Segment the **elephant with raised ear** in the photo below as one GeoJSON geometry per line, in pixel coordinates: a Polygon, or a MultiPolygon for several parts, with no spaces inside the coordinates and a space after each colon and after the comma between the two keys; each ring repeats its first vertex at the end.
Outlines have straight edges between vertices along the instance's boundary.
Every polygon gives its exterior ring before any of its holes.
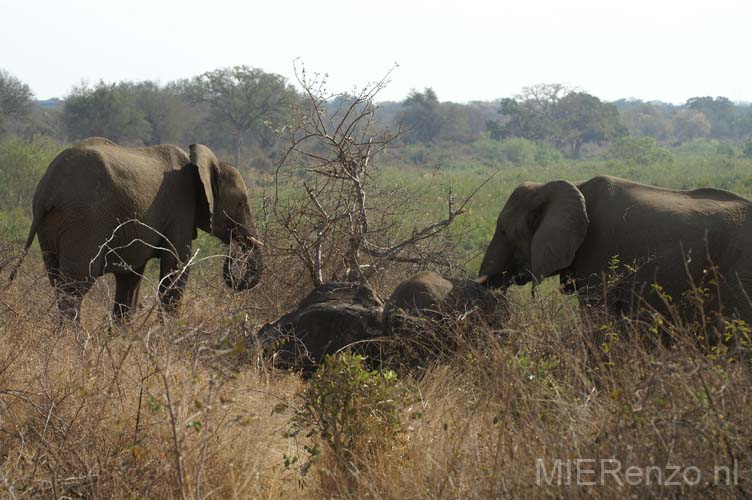
{"type": "Polygon", "coordinates": [[[229,261],[225,262],[224,277],[227,284],[237,290],[251,288],[259,282],[262,266],[261,243],[250,211],[246,185],[237,169],[219,160],[207,146],[191,144],[189,154],[173,144],[138,148],[122,147],[104,138],[89,138],[61,152],[51,163],[38,185],[33,200],[33,220],[24,251],[24,256],[37,234],[49,278],[57,294],[58,307],[69,318],[79,318],[81,300],[98,276],[113,272],[116,282],[113,318],[120,321],[137,303],[141,279],[147,263],[152,258],[160,259],[160,301],[166,310],[174,311],[181,300],[189,269],[181,269],[191,256],[191,241],[197,237],[197,229],[210,233],[239,252],[244,260],[244,274],[233,277],[229,261]]]}
{"type": "Polygon", "coordinates": [[[575,183],[562,180],[545,183],[525,183],[516,188],[499,214],[495,232],[482,261],[478,281],[493,288],[506,288],[513,284],[536,283],[546,277],[558,274],[567,291],[576,291],[583,301],[590,302],[604,296],[604,282],[610,274],[621,274],[616,287],[606,299],[612,310],[630,314],[645,306],[662,312],[666,311],[667,295],[676,303],[681,302],[684,294],[698,286],[708,286],[712,275],[718,286],[710,284],[716,293],[706,303],[724,314],[752,320],[752,309],[748,295],[752,290],[752,215],[752,201],[728,191],[706,188],[689,191],[666,189],[637,183],[615,177],[599,176],[586,181],[575,183]]]}

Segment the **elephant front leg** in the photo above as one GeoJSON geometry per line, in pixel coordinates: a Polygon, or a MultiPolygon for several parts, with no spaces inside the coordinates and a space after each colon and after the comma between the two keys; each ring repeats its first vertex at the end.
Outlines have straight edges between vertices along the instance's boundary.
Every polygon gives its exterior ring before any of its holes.
{"type": "Polygon", "coordinates": [[[181,300],[189,274],[189,268],[183,268],[178,261],[172,254],[162,256],[160,263],[160,284],[159,286],[160,300],[163,310],[171,314],[175,314],[181,300]]]}
{"type": "Polygon", "coordinates": [[[112,318],[115,323],[123,323],[127,318],[132,309],[137,307],[142,276],[145,269],[145,265],[140,268],[136,269],[128,273],[116,273],[115,278],[116,282],[115,299],[112,314],[112,318]]]}

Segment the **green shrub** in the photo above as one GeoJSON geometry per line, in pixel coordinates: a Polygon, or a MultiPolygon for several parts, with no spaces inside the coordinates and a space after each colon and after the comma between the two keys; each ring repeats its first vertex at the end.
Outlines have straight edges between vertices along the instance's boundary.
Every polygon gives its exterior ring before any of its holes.
{"type": "Polygon", "coordinates": [[[0,241],[15,241],[20,243],[24,241],[28,233],[31,223],[31,219],[25,211],[19,208],[9,210],[0,210],[0,241]]]}
{"type": "Polygon", "coordinates": [[[652,163],[670,161],[672,156],[666,148],[657,145],[655,139],[651,137],[641,137],[627,136],[614,141],[609,148],[609,154],[613,159],[634,163],[640,165],[646,165],[652,163]]]}
{"type": "Polygon", "coordinates": [[[742,149],[742,157],[749,159],[752,159],[752,137],[751,137],[743,144],[742,149]]]}
{"type": "Polygon", "coordinates": [[[557,149],[547,144],[539,143],[537,146],[537,150],[535,154],[535,163],[538,165],[546,166],[555,164],[564,161],[564,155],[557,149]]]}
{"type": "Polygon", "coordinates": [[[391,371],[369,371],[364,366],[364,357],[349,353],[344,353],[328,357],[316,372],[302,395],[303,403],[293,420],[293,428],[310,429],[310,436],[318,434],[337,458],[349,462],[362,453],[384,448],[398,432],[401,426],[398,412],[405,401],[405,393],[401,388],[395,373],[391,371]]]}
{"type": "Polygon", "coordinates": [[[690,141],[684,142],[674,148],[673,151],[678,154],[687,155],[709,157],[715,156],[717,154],[720,141],[713,139],[697,138],[690,141]]]}
{"type": "Polygon", "coordinates": [[[534,163],[535,155],[537,150],[537,146],[535,143],[525,139],[519,138],[512,138],[500,142],[500,151],[505,156],[508,161],[516,166],[529,165],[534,163]]]}
{"type": "Polygon", "coordinates": [[[523,138],[512,138],[499,141],[487,138],[479,140],[471,145],[471,154],[491,165],[508,164],[516,166],[539,165],[546,165],[561,160],[562,156],[559,151],[545,144],[539,144],[523,138]]]}
{"type": "Polygon", "coordinates": [[[736,157],[736,151],[735,146],[731,144],[726,142],[720,142],[716,148],[716,154],[721,156],[730,157],[736,157]]]}
{"type": "Polygon", "coordinates": [[[61,149],[59,145],[51,139],[44,137],[36,137],[30,142],[25,142],[19,139],[13,139],[0,144],[0,210],[22,208],[31,214],[31,203],[34,191],[39,180],[45,172],[47,167],[61,149]]]}

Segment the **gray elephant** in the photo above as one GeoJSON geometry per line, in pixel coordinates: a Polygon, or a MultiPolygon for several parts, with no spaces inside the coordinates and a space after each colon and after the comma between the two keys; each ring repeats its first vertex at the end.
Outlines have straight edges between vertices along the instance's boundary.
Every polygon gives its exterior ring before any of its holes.
{"type": "Polygon", "coordinates": [[[33,200],[33,219],[21,261],[37,234],[48,276],[57,294],[58,307],[69,318],[79,318],[82,299],[97,277],[107,273],[114,273],[116,282],[113,318],[121,321],[137,303],[141,277],[148,261],[153,258],[160,258],[160,301],[168,311],[174,311],[181,300],[189,269],[181,269],[191,256],[191,243],[200,229],[239,249],[244,258],[244,272],[238,277],[232,276],[229,253],[224,265],[224,281],[238,291],[252,287],[259,282],[262,265],[261,246],[250,209],[246,185],[236,168],[218,160],[210,149],[202,145],[191,145],[189,154],[173,144],[138,148],[122,147],[104,138],[89,138],[61,152],[51,163],[38,185],[33,200]]]}
{"type": "Polygon", "coordinates": [[[366,355],[368,359],[375,358],[378,347],[376,342],[382,334],[381,321],[383,305],[374,292],[368,287],[352,283],[333,282],[319,286],[300,302],[295,310],[283,316],[274,323],[264,325],[260,330],[257,337],[267,353],[275,354],[275,365],[287,368],[302,369],[304,375],[310,375],[328,354],[333,354],[346,347],[355,344],[354,348],[359,352],[366,355]]]}
{"type": "Polygon", "coordinates": [[[695,285],[708,285],[710,276],[719,278],[723,296],[706,301],[714,307],[722,303],[723,313],[752,320],[751,308],[747,293],[752,290],[752,215],[752,201],[730,192],[708,188],[687,191],[659,188],[609,176],[598,176],[587,181],[575,183],[559,180],[546,183],[525,183],[516,188],[499,215],[494,236],[489,244],[480,268],[478,282],[494,288],[539,281],[546,277],[558,274],[569,291],[577,291],[583,302],[595,302],[602,296],[610,276],[617,275],[616,285],[606,300],[612,310],[633,313],[646,306],[665,312],[667,295],[676,303],[695,285]]]}
{"type": "Polygon", "coordinates": [[[452,316],[455,320],[476,313],[493,326],[499,326],[499,321],[502,316],[502,306],[497,299],[489,290],[470,280],[447,278],[433,271],[423,271],[405,280],[398,285],[386,302],[384,310],[384,321],[387,332],[395,331],[395,323],[401,318],[423,316],[435,319],[452,316]]]}
{"type": "Polygon", "coordinates": [[[383,318],[385,336],[398,342],[396,348],[391,351],[412,364],[431,360],[454,351],[462,331],[457,328],[459,322],[470,320],[467,324],[473,329],[482,325],[484,331],[493,331],[499,329],[507,315],[505,304],[497,299],[488,289],[470,280],[451,278],[446,278],[435,272],[425,271],[417,274],[399,284],[385,303],[383,318]]]}

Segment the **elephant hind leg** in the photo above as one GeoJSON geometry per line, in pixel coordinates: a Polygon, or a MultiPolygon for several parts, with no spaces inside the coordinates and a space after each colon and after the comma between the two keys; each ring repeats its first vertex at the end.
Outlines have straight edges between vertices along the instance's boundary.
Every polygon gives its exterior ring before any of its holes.
{"type": "Polygon", "coordinates": [[[62,272],[58,268],[47,268],[48,276],[55,292],[58,309],[66,319],[79,323],[80,319],[81,306],[84,296],[89,290],[94,282],[94,278],[76,278],[62,272]]]}
{"type": "Polygon", "coordinates": [[[90,289],[98,276],[103,275],[103,257],[97,254],[100,243],[107,237],[102,235],[98,223],[88,216],[85,207],[77,207],[76,210],[56,210],[48,213],[40,225],[38,232],[39,243],[50,283],[55,291],[58,308],[65,318],[80,322],[81,304],[84,296],[90,289]]]}
{"type": "Polygon", "coordinates": [[[141,281],[145,266],[128,273],[119,273],[115,274],[116,285],[115,298],[112,314],[113,321],[117,323],[121,323],[125,321],[131,311],[137,307],[141,281]]]}

